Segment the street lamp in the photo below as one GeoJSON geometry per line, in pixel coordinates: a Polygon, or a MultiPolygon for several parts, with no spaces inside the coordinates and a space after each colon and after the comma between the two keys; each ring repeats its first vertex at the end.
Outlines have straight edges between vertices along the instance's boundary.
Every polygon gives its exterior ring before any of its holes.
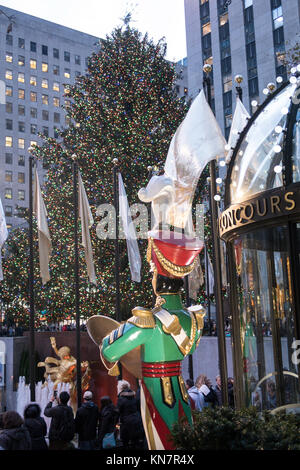
{"type": "Polygon", "coordinates": [[[243,76],[239,74],[235,76],[235,82],[237,83],[236,90],[238,98],[242,101],[243,97],[243,93],[242,90],[241,85],[243,81],[243,76]]]}

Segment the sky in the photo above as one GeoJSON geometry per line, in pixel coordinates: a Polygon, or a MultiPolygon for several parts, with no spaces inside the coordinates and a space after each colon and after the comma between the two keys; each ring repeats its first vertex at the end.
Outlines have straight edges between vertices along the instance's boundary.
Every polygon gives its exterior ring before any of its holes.
{"type": "Polygon", "coordinates": [[[186,44],[184,10],[184,0],[77,0],[0,0],[0,7],[5,6],[38,17],[99,37],[104,37],[112,31],[115,27],[120,25],[125,14],[130,11],[132,12],[132,26],[144,33],[148,32],[149,37],[156,42],[164,36],[167,43],[167,53],[165,57],[169,60],[178,61],[186,56],[186,44]]]}

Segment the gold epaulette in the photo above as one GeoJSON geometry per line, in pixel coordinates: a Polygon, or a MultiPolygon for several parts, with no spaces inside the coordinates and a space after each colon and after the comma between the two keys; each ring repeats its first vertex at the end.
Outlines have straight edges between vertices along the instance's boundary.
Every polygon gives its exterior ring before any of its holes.
{"type": "Polygon", "coordinates": [[[140,307],[135,307],[132,311],[133,315],[127,322],[135,325],[141,328],[154,328],[156,324],[155,319],[153,315],[152,310],[146,308],[140,307]]]}
{"type": "Polygon", "coordinates": [[[206,315],[206,311],[205,308],[200,305],[195,305],[193,306],[188,308],[189,312],[194,314],[195,317],[197,322],[197,328],[198,330],[202,330],[204,326],[204,316],[206,315]]]}

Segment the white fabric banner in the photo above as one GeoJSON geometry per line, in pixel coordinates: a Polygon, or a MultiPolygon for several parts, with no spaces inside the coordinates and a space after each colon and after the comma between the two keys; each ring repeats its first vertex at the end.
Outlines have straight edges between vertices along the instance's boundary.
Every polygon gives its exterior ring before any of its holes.
{"type": "Polygon", "coordinates": [[[2,256],[1,251],[4,244],[8,236],[8,232],[6,222],[5,216],[1,200],[1,197],[0,200],[0,281],[3,280],[2,261],[2,256]]]}
{"type": "Polygon", "coordinates": [[[232,123],[228,140],[228,145],[230,148],[226,156],[226,163],[230,162],[233,152],[233,150],[239,138],[239,133],[243,130],[247,123],[250,118],[249,114],[245,107],[239,98],[237,96],[235,110],[233,118],[232,123]]]}
{"type": "Polygon", "coordinates": [[[87,269],[88,274],[90,282],[96,285],[97,284],[94,265],[93,259],[93,255],[92,246],[91,242],[89,229],[94,223],[94,221],[85,190],[81,176],[80,172],[78,172],[79,190],[79,198],[78,196],[79,204],[79,215],[81,222],[81,227],[82,239],[81,243],[84,249],[85,254],[85,258],[87,269]]]}
{"type": "Polygon", "coordinates": [[[173,136],[169,148],[164,168],[165,173],[151,178],[146,188],[142,188],[137,195],[144,202],[152,202],[152,207],[155,218],[155,229],[160,223],[173,225],[177,227],[185,228],[188,221],[195,190],[201,173],[208,162],[218,157],[224,156],[226,142],[214,115],[206,100],[203,89],[193,102],[187,114],[173,136]]]}
{"type": "Polygon", "coordinates": [[[130,210],[124,185],[121,173],[118,173],[119,193],[119,212],[122,222],[127,245],[129,264],[131,273],[131,277],[133,281],[137,282],[141,282],[141,278],[140,274],[141,268],[141,259],[137,241],[135,228],[132,220],[130,210]]]}
{"type": "Polygon", "coordinates": [[[42,279],[42,283],[45,284],[50,280],[49,265],[49,261],[52,249],[51,239],[48,227],[47,218],[47,212],[42,195],[39,180],[37,169],[35,169],[34,191],[33,202],[33,211],[37,219],[39,245],[39,249],[40,275],[42,279]]]}

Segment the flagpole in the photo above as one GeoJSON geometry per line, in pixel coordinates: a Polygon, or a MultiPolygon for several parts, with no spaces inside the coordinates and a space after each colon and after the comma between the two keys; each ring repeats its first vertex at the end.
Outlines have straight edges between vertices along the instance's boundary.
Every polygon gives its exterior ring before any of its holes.
{"type": "Polygon", "coordinates": [[[115,219],[116,223],[115,234],[115,279],[116,291],[115,306],[115,310],[116,320],[120,322],[121,320],[120,297],[120,268],[119,245],[119,205],[118,182],[118,159],[114,157],[113,162],[114,165],[113,170],[113,177],[114,197],[114,201],[115,213],[116,217],[115,219]]]}
{"type": "MultiPolygon", "coordinates": [[[[220,245],[218,235],[218,227],[217,223],[218,217],[218,209],[215,197],[217,193],[216,186],[216,164],[215,159],[209,162],[210,174],[210,209],[213,252],[214,282],[214,289],[216,304],[217,330],[219,362],[222,390],[222,402],[224,406],[228,405],[227,380],[227,362],[225,336],[224,321],[224,315],[222,295],[221,259],[220,258],[220,245]]],[[[208,103],[211,108],[211,82],[209,74],[213,68],[207,63],[203,68],[204,73],[203,86],[206,90],[208,103]]]]}
{"type": "Polygon", "coordinates": [[[35,373],[35,320],[34,293],[34,262],[33,239],[33,169],[35,162],[34,156],[30,155],[29,158],[29,304],[30,308],[29,327],[29,370],[30,392],[30,398],[31,402],[35,402],[35,384],[36,380],[35,373]]]}
{"type": "Polygon", "coordinates": [[[79,260],[78,237],[78,165],[76,160],[77,156],[74,154],[72,155],[73,163],[72,161],[73,181],[73,197],[74,235],[74,244],[75,266],[74,272],[75,276],[75,302],[76,324],[76,354],[77,366],[76,373],[77,395],[77,407],[80,408],[82,399],[81,380],[81,362],[80,339],[80,302],[79,279],[79,260]]]}

